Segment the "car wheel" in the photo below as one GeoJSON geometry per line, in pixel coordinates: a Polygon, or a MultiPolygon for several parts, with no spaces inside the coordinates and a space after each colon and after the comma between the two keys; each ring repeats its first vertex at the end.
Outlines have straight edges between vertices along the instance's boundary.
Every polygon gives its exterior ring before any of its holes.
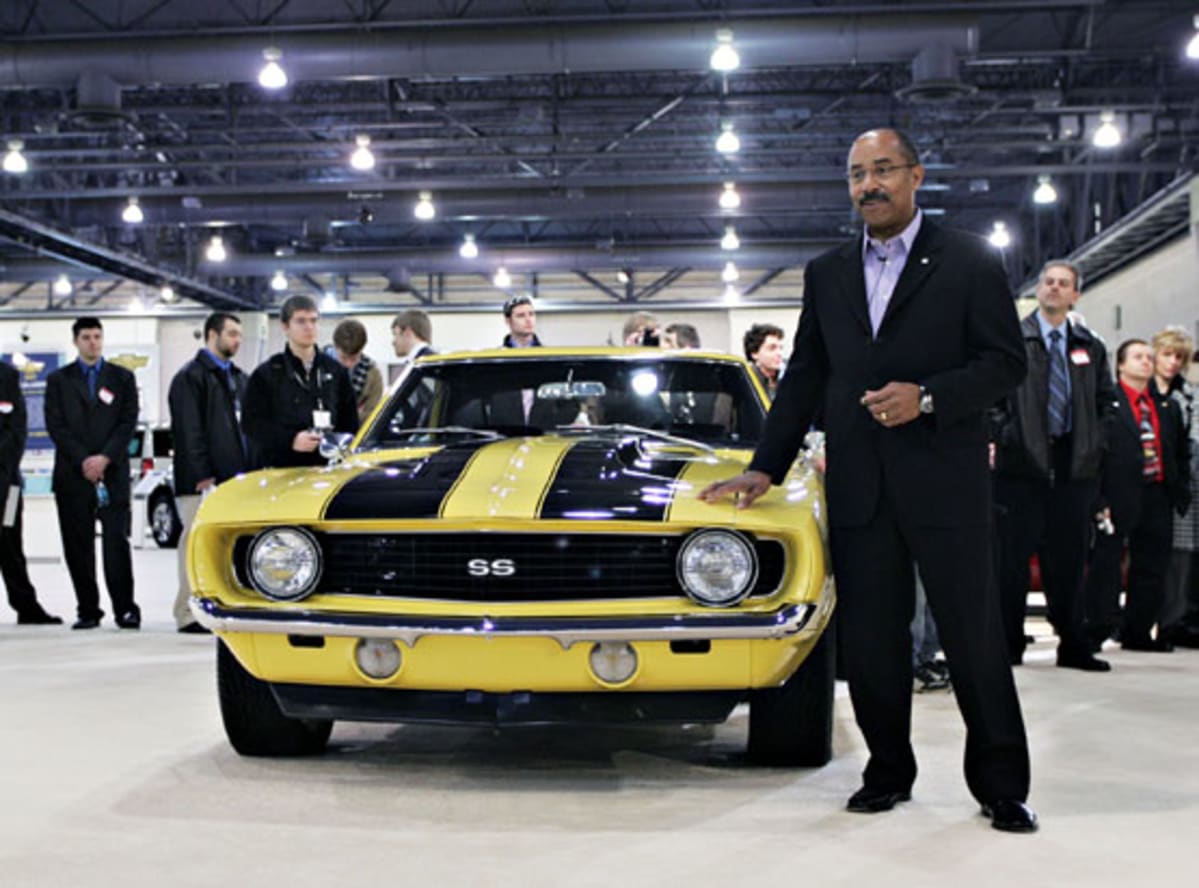
{"type": "Polygon", "coordinates": [[[831,623],[799,668],[781,687],[752,691],[750,697],[748,757],[755,764],[781,766],[817,767],[825,765],[832,757],[833,712],[835,671],[835,638],[831,623]]]}
{"type": "Polygon", "coordinates": [[[182,523],[178,515],[172,496],[165,490],[157,490],[150,496],[147,507],[149,523],[154,540],[160,548],[175,548],[178,544],[182,529],[182,523]]]}
{"type": "Polygon", "coordinates": [[[256,678],[246,671],[224,644],[217,642],[217,673],[220,708],[227,737],[236,751],[243,756],[302,756],[319,754],[325,749],[333,726],[332,720],[291,719],[282,713],[267,683],[256,678]]]}

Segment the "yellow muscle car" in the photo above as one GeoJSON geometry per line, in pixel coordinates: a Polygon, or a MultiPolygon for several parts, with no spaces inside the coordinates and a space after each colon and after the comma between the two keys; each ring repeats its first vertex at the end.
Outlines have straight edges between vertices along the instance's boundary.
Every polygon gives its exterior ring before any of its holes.
{"type": "Polygon", "coordinates": [[[801,458],[786,481],[749,510],[698,501],[700,488],[744,469],[762,430],[768,404],[746,362],[720,353],[602,348],[531,348],[422,357],[403,377],[353,441],[330,442],[327,467],[260,471],[229,480],[204,501],[188,543],[195,618],[218,635],[218,685],[224,726],[232,746],[243,755],[300,755],[324,750],[334,720],[506,724],[724,721],[737,703],[749,701],[749,759],[762,763],[819,766],[830,758],[834,675],[832,641],[823,636],[832,608],[821,479],[801,458]]]}

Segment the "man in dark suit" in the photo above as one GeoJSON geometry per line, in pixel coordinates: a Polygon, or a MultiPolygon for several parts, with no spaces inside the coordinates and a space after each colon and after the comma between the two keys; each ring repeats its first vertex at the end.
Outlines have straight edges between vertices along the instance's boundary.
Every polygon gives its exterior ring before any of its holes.
{"type": "Polygon", "coordinates": [[[1102,489],[1116,533],[1097,537],[1087,584],[1086,631],[1095,647],[1115,631],[1119,622],[1120,564],[1124,543],[1128,545],[1130,557],[1126,603],[1120,637],[1123,649],[1166,653],[1173,649],[1168,639],[1150,637],[1164,600],[1166,571],[1172,544],[1172,510],[1184,515],[1190,503],[1186,430],[1177,402],[1157,392],[1152,383],[1154,368],[1153,350],[1144,340],[1130,339],[1117,348],[1116,420],[1112,425],[1103,468],[1102,489]]]}
{"type": "Polygon", "coordinates": [[[178,570],[179,586],[173,610],[178,632],[200,634],[209,632],[195,620],[189,609],[190,586],[187,570],[187,536],[194,522],[202,497],[217,485],[248,469],[248,459],[240,421],[246,386],[246,375],[233,362],[242,341],[241,319],[229,313],[213,312],[204,323],[205,347],[172,378],[168,398],[174,442],[173,479],[176,505],[182,526],[178,547],[178,570]]]}
{"type": "Polygon", "coordinates": [[[0,516],[0,572],[3,576],[9,603],[17,614],[17,623],[23,625],[61,625],[62,619],[46,612],[37,599],[35,590],[29,578],[23,547],[22,528],[23,507],[19,464],[24,452],[27,434],[27,412],[18,372],[7,363],[0,362],[0,516]]]}
{"type": "Polygon", "coordinates": [[[95,521],[98,516],[102,527],[105,581],[119,628],[140,629],[141,613],[135,602],[129,541],[130,509],[130,470],[128,448],[138,417],[138,393],[133,373],[103,359],[103,328],[98,318],[82,317],[71,326],[79,359],[51,373],[47,380],[44,408],[47,429],[56,447],[52,481],[66,562],[76,592],[78,617],[72,629],[95,629],[103,616],[95,573],[95,521]]]}
{"type": "Polygon", "coordinates": [[[855,715],[870,752],[861,787],[847,802],[850,812],[885,812],[909,798],[917,767],[910,740],[912,669],[909,627],[914,611],[914,565],[919,569],[938,628],[967,730],[965,769],[968,786],[995,828],[1019,833],[1037,829],[1036,816],[1025,803],[1029,785],[1029,759],[1021,712],[1006,652],[991,564],[990,495],[985,410],[1021,382],[1025,372],[1024,349],[1005,273],[996,254],[981,239],[933,225],[914,204],[924,170],[909,138],[887,129],[866,132],[855,141],[848,156],[849,193],[866,224],[866,234],[813,260],[805,269],[804,303],[792,354],[749,471],[703,490],[701,497],[710,503],[735,493],[744,509],[784,479],[822,402],[827,456],[827,497],[832,563],[838,590],[838,622],[855,715]]]}

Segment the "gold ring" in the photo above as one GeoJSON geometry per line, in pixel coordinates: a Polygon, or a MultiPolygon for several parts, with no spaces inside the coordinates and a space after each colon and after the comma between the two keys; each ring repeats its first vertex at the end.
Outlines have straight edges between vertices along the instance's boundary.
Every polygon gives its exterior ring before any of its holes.
{"type": "Polygon", "coordinates": [[[879,415],[881,421],[886,422],[888,417],[886,411],[881,411],[879,415]]]}

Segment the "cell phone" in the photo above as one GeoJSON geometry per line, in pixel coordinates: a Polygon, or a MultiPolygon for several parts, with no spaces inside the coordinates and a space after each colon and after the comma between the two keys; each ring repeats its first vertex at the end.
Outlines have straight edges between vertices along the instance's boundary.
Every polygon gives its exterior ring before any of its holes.
{"type": "Polygon", "coordinates": [[[656,347],[660,347],[660,337],[659,332],[655,329],[648,328],[643,330],[640,342],[641,346],[656,347]]]}

